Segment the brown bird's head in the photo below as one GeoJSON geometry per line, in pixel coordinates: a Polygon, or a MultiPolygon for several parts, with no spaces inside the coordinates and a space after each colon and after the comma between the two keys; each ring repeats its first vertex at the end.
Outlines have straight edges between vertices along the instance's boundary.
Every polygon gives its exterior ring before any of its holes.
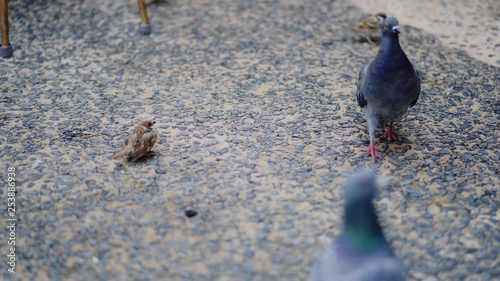
{"type": "Polygon", "coordinates": [[[145,127],[149,129],[151,129],[151,128],[155,123],[155,121],[153,120],[146,120],[148,121],[144,121],[138,124],[140,124],[140,125],[145,127]]]}
{"type": "Polygon", "coordinates": [[[387,14],[384,12],[378,12],[378,13],[374,15],[377,22],[381,25],[382,25],[384,21],[387,17],[387,14]]]}

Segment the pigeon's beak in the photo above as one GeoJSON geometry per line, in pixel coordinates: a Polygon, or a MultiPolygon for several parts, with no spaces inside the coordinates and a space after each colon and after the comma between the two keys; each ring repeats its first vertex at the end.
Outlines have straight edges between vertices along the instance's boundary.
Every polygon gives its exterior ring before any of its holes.
{"type": "Polygon", "coordinates": [[[396,25],[392,27],[393,34],[394,33],[399,34],[400,32],[400,30],[399,25],[396,25]]]}

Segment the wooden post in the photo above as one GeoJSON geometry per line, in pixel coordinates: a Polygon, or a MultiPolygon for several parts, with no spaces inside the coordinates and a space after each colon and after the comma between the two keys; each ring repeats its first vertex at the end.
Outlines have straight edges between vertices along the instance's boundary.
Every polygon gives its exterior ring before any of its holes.
{"type": "Polygon", "coordinates": [[[141,24],[139,28],[139,32],[144,35],[149,35],[151,32],[151,27],[149,23],[146,7],[144,0],[137,0],[139,11],[141,19],[141,24]]]}
{"type": "Polygon", "coordinates": [[[2,47],[6,47],[10,45],[9,38],[8,14],[7,1],[7,0],[0,0],[0,20],[1,34],[2,36],[1,41],[1,45],[2,47]]]}
{"type": "Polygon", "coordinates": [[[146,7],[144,0],[138,0],[138,6],[141,19],[141,23],[144,25],[149,25],[148,17],[146,7]]]}

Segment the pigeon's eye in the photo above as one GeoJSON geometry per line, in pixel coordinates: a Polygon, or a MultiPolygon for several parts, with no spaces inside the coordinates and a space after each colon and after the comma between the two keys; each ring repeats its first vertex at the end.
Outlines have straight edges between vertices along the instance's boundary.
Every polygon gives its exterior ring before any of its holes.
{"type": "Polygon", "coordinates": [[[387,29],[389,28],[388,24],[384,24],[384,28],[387,29]]]}

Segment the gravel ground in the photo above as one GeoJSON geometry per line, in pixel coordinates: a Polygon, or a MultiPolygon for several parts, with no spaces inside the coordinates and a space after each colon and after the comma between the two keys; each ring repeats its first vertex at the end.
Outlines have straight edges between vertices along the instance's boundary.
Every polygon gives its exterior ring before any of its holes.
{"type": "MultiPolygon", "coordinates": [[[[366,122],[353,93],[359,69],[377,53],[377,46],[359,40],[344,27],[366,15],[344,1],[229,1],[219,0],[173,1],[169,4],[148,6],[154,33],[146,38],[138,35],[138,11],[133,1],[39,1],[10,1],[11,40],[15,47],[14,58],[0,61],[0,180],[7,187],[7,166],[17,168],[17,274],[8,274],[6,262],[7,247],[5,231],[0,245],[2,276],[6,280],[305,280],[316,255],[338,233],[343,209],[339,191],[351,169],[367,165],[391,177],[392,187],[382,193],[377,203],[388,239],[410,270],[410,280],[493,280],[500,277],[499,243],[500,234],[498,202],[499,172],[499,69],[469,57],[465,52],[447,48],[433,36],[410,26],[402,27],[401,44],[425,78],[420,101],[396,129],[401,138],[394,143],[377,142],[383,157],[373,165],[365,153],[368,140],[366,122]],[[135,122],[155,116],[160,137],[153,157],[128,166],[108,159],[119,149],[135,122]]],[[[2,206],[6,203],[6,188],[1,188],[2,206]]]]}

